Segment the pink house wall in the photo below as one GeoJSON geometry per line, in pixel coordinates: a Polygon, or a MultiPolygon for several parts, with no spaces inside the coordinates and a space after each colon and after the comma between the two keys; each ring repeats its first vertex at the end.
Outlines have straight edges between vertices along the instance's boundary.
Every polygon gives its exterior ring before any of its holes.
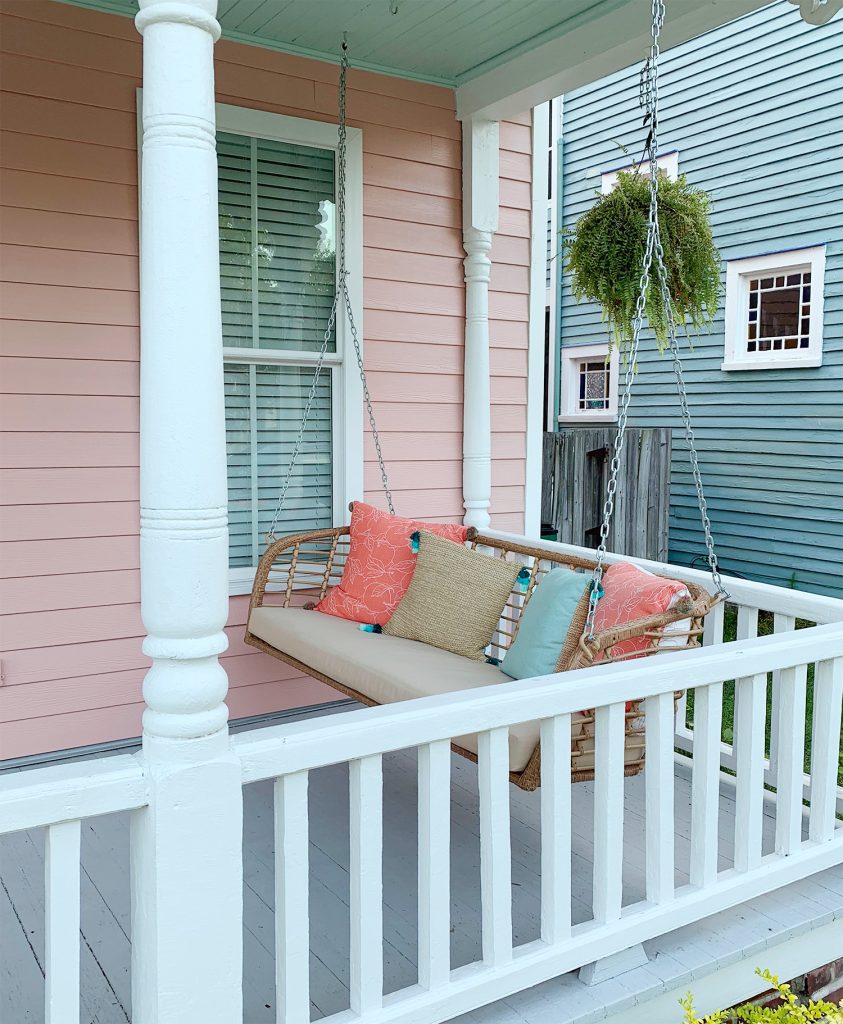
{"type": "MultiPolygon", "coordinates": [[[[138,529],[138,253],[135,89],[140,85],[141,45],[131,20],[43,0],[0,0],[0,478],[0,759],[136,735],[140,732],[141,684],[146,664],[140,648],[138,529]]],[[[461,517],[461,421],[463,313],[459,128],[449,90],[361,72],[351,73],[350,121],[364,130],[365,358],[399,514],[456,521],[461,517]]],[[[526,119],[502,126],[501,226],[493,247],[492,331],[493,521],[499,529],[522,529],[524,502],[531,128],[526,119]]],[[[336,67],[224,41],[217,46],[217,94],[221,102],[330,121],[335,118],[336,67]]],[[[334,693],[242,644],[247,598],[231,599],[225,666],[231,680],[230,709],[234,718],[330,699],[334,693]]],[[[370,442],[366,466],[366,496],[377,502],[378,475],[370,442]]]]}

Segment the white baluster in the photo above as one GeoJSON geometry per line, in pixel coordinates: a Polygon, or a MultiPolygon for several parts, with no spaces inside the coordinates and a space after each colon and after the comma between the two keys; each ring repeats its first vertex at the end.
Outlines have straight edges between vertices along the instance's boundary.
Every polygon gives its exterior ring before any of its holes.
{"type": "Polygon", "coordinates": [[[766,713],[766,674],[762,673],[736,680],[735,687],[736,792],[735,811],[735,867],[740,871],[748,871],[760,865],[762,852],[764,760],[766,713]]]}
{"type": "Polygon", "coordinates": [[[310,1019],[309,972],[309,881],[308,772],[298,772],[276,779],[274,786],[275,877],[275,932],[277,1024],[300,1024],[310,1019]]]}
{"type": "Polygon", "coordinates": [[[47,829],[45,853],[45,898],[46,920],[45,951],[45,1024],[76,1024],[79,1020],[80,994],[80,852],[81,830],[79,821],[70,821],[52,825],[47,829]]]}
{"type": "Polygon", "coordinates": [[[571,933],[571,715],[565,714],[541,722],[541,938],[549,943],[561,942],[569,938],[571,933]]]}
{"type": "Polygon", "coordinates": [[[692,782],[692,809],[690,879],[692,885],[703,887],[711,885],[716,881],[718,869],[718,842],[720,791],[720,767],[723,691],[722,683],[695,688],[693,765],[692,782]]]}
{"type": "Polygon", "coordinates": [[[351,1010],[361,1015],[379,1009],[383,1000],[383,918],[382,895],[383,819],[382,790],[382,760],[379,754],[351,761],[349,769],[350,829],[350,916],[351,930],[350,953],[350,990],[351,1010]]]}
{"type": "MultiPolygon", "coordinates": [[[[758,625],[759,609],[741,605],[737,609],[736,637],[737,641],[755,638],[758,633],[758,625]]],[[[733,754],[737,758],[737,748],[740,741],[736,722],[733,717],[732,728],[733,737],[732,742],[733,754]]],[[[734,705],[736,715],[737,709],[737,696],[734,705]]]]}
{"type": "Polygon", "coordinates": [[[647,698],[645,702],[646,729],[645,784],[646,814],[646,887],[648,900],[657,903],[667,902],[674,896],[674,733],[674,698],[672,692],[647,698]]]}
{"type": "Polygon", "coordinates": [[[625,708],[622,702],[596,709],[596,746],[595,750],[593,904],[594,919],[600,924],[617,920],[621,915],[622,900],[624,781],[624,734],[625,708]]]}
{"type": "MultiPolygon", "coordinates": [[[[771,705],[771,722],[769,748],[769,762],[768,781],[775,785],[777,775],[778,755],[778,747],[780,688],[780,671],[772,671],[771,705]]],[[[774,612],[774,633],[778,634],[795,630],[796,622],[795,617],[774,612]]]]}
{"type": "Polygon", "coordinates": [[[776,831],[775,849],[778,854],[790,855],[800,847],[802,840],[804,745],[806,711],[807,665],[784,669],[777,673],[779,688],[777,742],[778,759],[777,772],[776,831]]]}
{"type": "Polygon", "coordinates": [[[723,643],[724,628],[725,620],[725,603],[720,601],[706,616],[704,622],[703,646],[711,646],[723,643]]]}
{"type": "Polygon", "coordinates": [[[753,638],[758,635],[759,608],[740,605],[738,609],[736,629],[736,640],[743,640],[753,638]]]}
{"type": "Polygon", "coordinates": [[[480,820],[482,946],[484,963],[495,967],[512,959],[511,855],[509,786],[508,773],[509,759],[508,728],[497,728],[479,734],[478,745],[479,812],[480,820]]]}
{"type": "Polygon", "coordinates": [[[841,722],[841,706],[843,702],[843,657],[816,663],[813,700],[815,709],[822,709],[814,717],[811,760],[811,802],[809,828],[809,838],[815,842],[826,842],[833,837],[836,825],[837,780],[841,722]]]}
{"type": "Polygon", "coordinates": [[[418,960],[419,984],[426,989],[447,983],[450,973],[450,774],[451,757],[450,742],[444,740],[421,746],[418,752],[418,811],[418,960]]]}

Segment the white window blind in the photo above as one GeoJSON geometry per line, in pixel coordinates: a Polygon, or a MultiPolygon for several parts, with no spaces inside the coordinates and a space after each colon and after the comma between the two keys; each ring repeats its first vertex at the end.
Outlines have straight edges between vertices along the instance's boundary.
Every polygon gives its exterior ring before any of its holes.
{"type": "MultiPolygon", "coordinates": [[[[225,368],[226,426],[229,507],[230,565],[234,567],[255,565],[262,549],[298,433],[304,405],[311,387],[314,371],[310,368],[264,364],[227,362],[225,368]]],[[[332,522],[332,451],[331,374],[323,371],[281,517],[279,532],[292,532],[330,526],[332,522]]]]}
{"type": "MultiPolygon", "coordinates": [[[[246,567],[257,564],[297,437],[314,372],[306,357],[296,366],[295,354],[318,351],[326,330],[335,284],[334,153],[329,150],[222,132],[218,134],[221,286],[223,340],[226,347],[225,384],[231,568],[246,567]]],[[[278,534],[330,526],[333,518],[332,401],[334,365],[323,370],[278,529],[278,534]]],[[[328,349],[336,352],[335,336],[328,349]]]]}

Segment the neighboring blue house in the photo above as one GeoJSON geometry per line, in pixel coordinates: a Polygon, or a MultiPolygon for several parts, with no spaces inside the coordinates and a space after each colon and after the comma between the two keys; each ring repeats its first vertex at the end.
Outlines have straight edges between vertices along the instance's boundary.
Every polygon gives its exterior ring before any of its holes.
{"type": "MultiPolygon", "coordinates": [[[[843,597],[843,12],[822,27],[805,24],[792,4],[783,0],[662,54],[660,164],[672,175],[679,172],[711,195],[714,236],[723,258],[723,299],[711,332],[694,339],[684,363],[715,539],[724,569],[750,578],[843,597]]],[[[562,97],[558,187],[559,228],[571,228],[599,191],[612,188],[613,172],[640,156],[645,135],[638,103],[638,66],[562,97]]],[[[558,363],[547,417],[564,425],[616,419],[617,365],[604,366],[607,338],[598,307],[574,302],[567,273],[562,273],[559,291],[548,304],[559,309],[558,363]]],[[[674,429],[670,525],[670,559],[688,565],[705,553],[670,365],[648,337],[634,389],[631,424],[674,429]]]]}

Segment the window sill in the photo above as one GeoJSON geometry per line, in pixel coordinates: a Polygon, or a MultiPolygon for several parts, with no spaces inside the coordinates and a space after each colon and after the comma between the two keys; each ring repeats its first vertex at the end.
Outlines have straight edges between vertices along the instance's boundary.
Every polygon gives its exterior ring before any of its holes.
{"type": "Polygon", "coordinates": [[[609,412],[603,413],[585,413],[569,415],[562,415],[558,416],[558,422],[564,424],[589,423],[617,423],[617,413],[609,412]]]}
{"type": "Polygon", "coordinates": [[[742,371],[759,371],[781,369],[791,369],[814,368],[822,366],[822,355],[811,354],[798,358],[773,358],[757,360],[724,360],[721,364],[721,370],[725,372],[742,371]]]}

